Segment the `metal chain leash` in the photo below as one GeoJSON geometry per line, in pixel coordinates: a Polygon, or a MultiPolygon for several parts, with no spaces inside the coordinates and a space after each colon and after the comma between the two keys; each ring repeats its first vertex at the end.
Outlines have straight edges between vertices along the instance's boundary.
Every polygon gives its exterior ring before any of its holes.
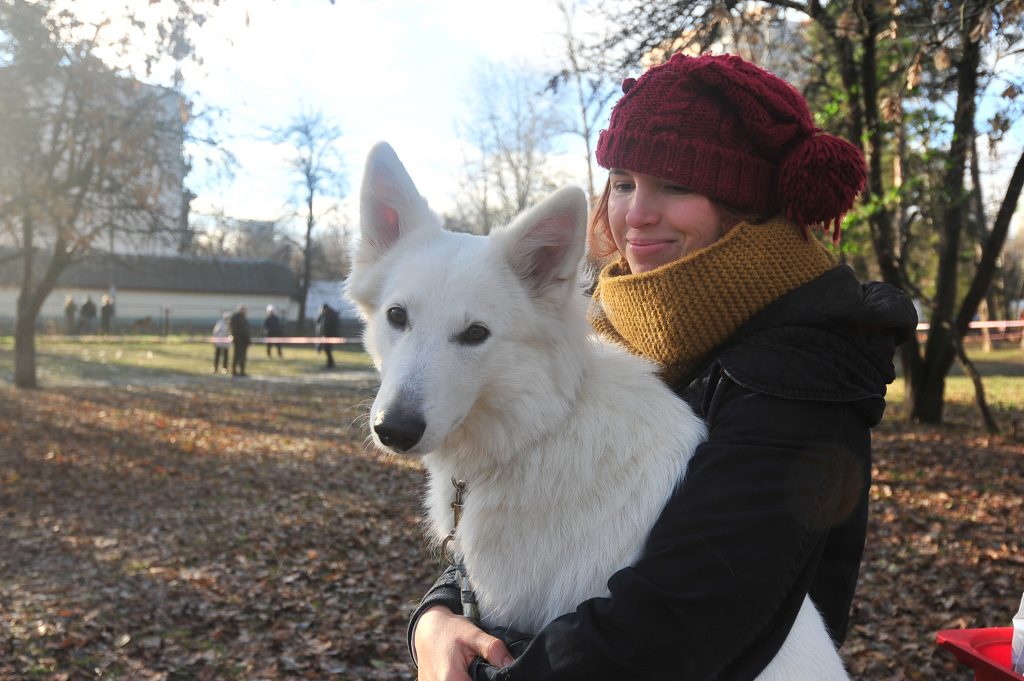
{"type": "Polygon", "coordinates": [[[467,574],[463,560],[456,553],[453,545],[461,519],[463,507],[463,496],[467,487],[467,482],[452,477],[451,481],[455,491],[455,499],[451,505],[453,512],[453,527],[443,541],[441,547],[442,556],[447,563],[455,568],[457,573],[464,616],[471,621],[478,624],[480,619],[479,608],[467,574]]]}

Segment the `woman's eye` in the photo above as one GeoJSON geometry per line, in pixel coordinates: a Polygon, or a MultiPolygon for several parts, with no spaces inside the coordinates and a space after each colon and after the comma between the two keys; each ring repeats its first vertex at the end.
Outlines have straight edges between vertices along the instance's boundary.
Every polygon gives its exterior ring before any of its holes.
{"type": "Polygon", "coordinates": [[[484,342],[490,335],[490,330],[481,324],[473,323],[457,337],[459,343],[467,345],[478,345],[484,342]]]}
{"type": "Polygon", "coordinates": [[[687,194],[693,192],[690,188],[679,185],[667,185],[666,190],[672,193],[683,194],[687,194]]]}
{"type": "Polygon", "coordinates": [[[629,182],[616,182],[611,186],[615,192],[622,193],[632,191],[633,188],[633,184],[629,182]]]}
{"type": "Polygon", "coordinates": [[[407,325],[408,321],[407,313],[405,309],[399,306],[391,306],[386,312],[386,317],[391,325],[397,328],[403,328],[407,325]]]}

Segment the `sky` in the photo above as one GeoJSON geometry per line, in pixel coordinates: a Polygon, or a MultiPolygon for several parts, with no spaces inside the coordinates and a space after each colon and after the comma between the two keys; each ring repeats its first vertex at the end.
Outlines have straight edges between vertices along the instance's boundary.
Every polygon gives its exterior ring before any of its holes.
{"type": "Polygon", "coordinates": [[[357,195],[364,158],[372,145],[381,139],[392,145],[435,210],[448,208],[462,157],[456,132],[459,120],[465,120],[476,75],[486,62],[523,62],[554,71],[559,65],[563,20],[553,0],[338,0],[333,5],[327,0],[226,0],[195,35],[202,64],[185,69],[186,87],[197,91],[197,102],[225,110],[222,131],[232,135],[226,145],[240,161],[232,183],[204,183],[201,171],[188,181],[197,196],[192,209],[200,213],[218,210],[237,218],[272,219],[285,212],[290,186],[285,149],[260,139],[268,128],[285,125],[304,108],[322,111],[343,132],[338,144],[346,163],[351,208],[357,195]]]}
{"type": "MultiPolygon", "coordinates": [[[[197,196],[192,205],[193,214],[218,213],[241,219],[273,220],[287,213],[295,184],[288,168],[287,149],[265,140],[268,129],[287,125],[302,109],[320,111],[343,132],[338,144],[345,161],[349,188],[343,211],[354,223],[363,162],[371,145],[382,140],[392,144],[431,205],[441,213],[449,210],[462,162],[457,126],[469,118],[479,73],[487,63],[527,63],[548,74],[561,68],[564,20],[554,0],[334,0],[222,0],[207,22],[193,34],[202,64],[184,64],[185,89],[199,108],[213,107],[224,112],[217,125],[225,145],[239,161],[232,180],[215,182],[198,162],[185,182],[197,196]]],[[[72,5],[79,17],[99,19],[111,16],[117,7],[149,8],[151,0],[73,0],[72,5]]],[[[1020,145],[1012,144],[1002,150],[1011,163],[995,162],[991,182],[995,192],[1004,188],[1020,145]]],[[[581,186],[586,168],[582,157],[568,157],[561,166],[577,166],[581,186]]],[[[576,24],[577,35],[585,35],[588,26],[576,24]]]]}
{"type": "MultiPolygon", "coordinates": [[[[216,125],[224,146],[239,161],[232,182],[216,181],[197,162],[185,183],[197,196],[192,205],[193,214],[218,213],[241,219],[272,220],[288,212],[294,185],[288,166],[287,148],[265,140],[269,129],[284,127],[302,111],[318,111],[343,133],[337,145],[344,159],[349,191],[345,212],[354,222],[363,162],[369,149],[379,140],[391,143],[435,211],[449,210],[462,159],[456,127],[466,119],[479,73],[486,63],[522,63],[549,73],[560,69],[564,22],[555,0],[334,0],[222,0],[206,22],[192,33],[201,64],[183,64],[184,89],[199,111],[209,107],[223,112],[216,125]]],[[[160,11],[147,0],[72,0],[71,5],[78,18],[95,21],[115,19],[123,6],[140,12],[160,11]]],[[[579,177],[585,177],[585,162],[579,159],[579,177]]]]}

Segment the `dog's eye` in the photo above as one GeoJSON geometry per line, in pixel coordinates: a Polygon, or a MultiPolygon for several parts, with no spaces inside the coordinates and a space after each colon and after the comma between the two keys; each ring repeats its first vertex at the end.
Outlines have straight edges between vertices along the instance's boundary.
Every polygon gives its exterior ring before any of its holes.
{"type": "Polygon", "coordinates": [[[477,345],[482,343],[490,336],[490,332],[484,325],[477,323],[473,323],[457,337],[459,343],[467,345],[477,345]]]}
{"type": "Polygon", "coordinates": [[[405,309],[399,306],[392,306],[387,310],[386,315],[389,322],[396,328],[403,328],[407,325],[408,321],[407,313],[405,309]]]}

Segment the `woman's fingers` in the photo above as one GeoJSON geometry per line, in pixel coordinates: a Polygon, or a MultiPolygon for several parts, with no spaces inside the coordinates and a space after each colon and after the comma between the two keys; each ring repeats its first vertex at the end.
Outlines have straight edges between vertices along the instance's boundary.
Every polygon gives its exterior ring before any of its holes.
{"type": "Polygon", "coordinates": [[[418,676],[419,681],[470,681],[467,670],[474,658],[481,657],[493,666],[502,667],[511,664],[513,659],[502,641],[488,634],[460,615],[456,615],[443,606],[436,606],[423,613],[418,620],[414,634],[414,645],[419,669],[418,676]]]}
{"type": "Polygon", "coordinates": [[[504,667],[512,664],[513,659],[505,645],[500,639],[496,638],[473,626],[474,631],[469,642],[471,648],[475,651],[476,655],[482,658],[495,667],[504,667]]]}

